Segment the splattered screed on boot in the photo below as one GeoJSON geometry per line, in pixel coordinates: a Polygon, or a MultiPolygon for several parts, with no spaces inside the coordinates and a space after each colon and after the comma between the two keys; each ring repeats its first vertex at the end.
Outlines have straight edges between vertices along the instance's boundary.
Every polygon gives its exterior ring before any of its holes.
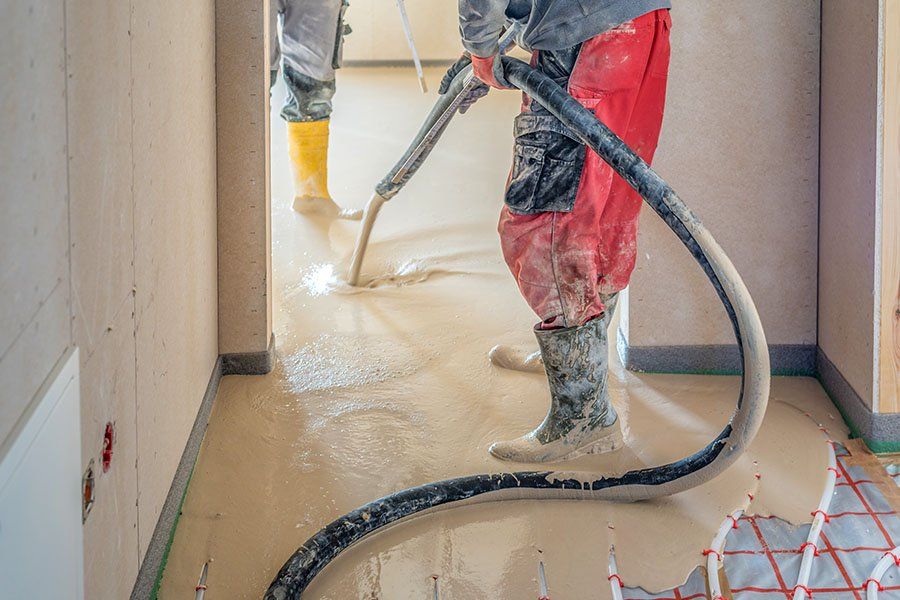
{"type": "MultiPolygon", "coordinates": [[[[548,381],[539,373],[505,370],[491,364],[487,354],[499,343],[521,348],[523,356],[537,349],[531,329],[536,319],[522,299],[500,256],[495,227],[511,152],[509,128],[520,102],[517,94],[493,93],[452,125],[428,162],[401,195],[383,206],[357,288],[344,282],[359,223],[293,213],[283,123],[273,119],[272,181],[276,365],[270,376],[223,378],[165,570],[159,596],[165,600],[180,598],[193,589],[203,563],[210,560],[207,599],[260,598],[282,564],[314,531],[368,501],[411,486],[465,474],[529,469],[529,465],[502,463],[486,452],[491,443],[524,434],[541,421],[548,407],[548,381]]],[[[620,504],[586,501],[513,501],[467,506],[417,518],[376,535],[343,554],[314,581],[303,597],[329,600],[432,598],[437,575],[443,599],[517,599],[538,597],[538,561],[544,562],[552,599],[610,598],[605,568],[610,544],[615,542],[620,575],[627,585],[660,592],[683,583],[697,566],[725,515],[747,504],[747,491],[759,485],[749,511],[807,524],[825,483],[827,447],[816,423],[825,423],[837,440],[847,435],[820,386],[814,380],[775,378],[765,423],[749,451],[720,477],[684,494],[650,502],[620,504]]],[[[556,468],[616,473],[675,460],[702,448],[728,421],[740,385],[737,377],[646,375],[626,372],[612,355],[610,381],[613,402],[623,425],[625,448],[612,454],[581,457],[556,468]]],[[[344,70],[332,125],[331,192],[340,205],[360,208],[413,136],[434,98],[418,96],[414,80],[403,70],[344,70]]]]}

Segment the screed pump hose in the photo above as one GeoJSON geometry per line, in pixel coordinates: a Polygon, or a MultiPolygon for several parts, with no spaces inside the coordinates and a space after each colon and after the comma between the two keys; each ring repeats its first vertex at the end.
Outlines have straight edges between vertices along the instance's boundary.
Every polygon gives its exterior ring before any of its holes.
{"type": "MultiPolygon", "coordinates": [[[[483,474],[461,477],[414,487],[380,498],[339,518],[311,537],[288,559],[265,594],[266,600],[298,600],[313,578],[340,553],[375,532],[425,512],[474,502],[519,499],[590,499],[610,501],[637,501],[675,494],[695,487],[719,475],[743,453],[760,428],[769,396],[770,374],[768,350],[760,319],[750,295],[739,274],[714,238],[668,185],[612,131],[548,77],[516,58],[502,57],[505,78],[550,111],[608,164],[644,198],[691,253],[716,291],[732,323],[742,359],[742,383],[735,410],[725,428],[707,446],[692,455],[672,463],[628,472],[620,476],[609,476],[603,473],[535,471],[483,474]]],[[[458,92],[471,69],[459,73],[452,90],[458,92]]],[[[432,125],[426,122],[423,131],[432,125]]]]}

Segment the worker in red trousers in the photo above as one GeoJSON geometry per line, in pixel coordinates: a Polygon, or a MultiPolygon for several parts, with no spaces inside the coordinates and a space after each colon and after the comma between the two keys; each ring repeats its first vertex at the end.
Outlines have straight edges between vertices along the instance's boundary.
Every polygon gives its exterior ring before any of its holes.
{"type": "MultiPolygon", "coordinates": [[[[521,113],[515,120],[514,156],[499,223],[502,252],[522,294],[541,320],[534,328],[551,391],[551,407],[543,423],[522,438],[494,443],[489,451],[499,459],[518,462],[550,462],[619,449],[623,445],[620,425],[608,392],[608,328],[618,293],[627,286],[635,264],[638,219],[642,201],[637,193],[544,107],[524,95],[521,113]]],[[[492,88],[508,89],[498,57],[498,41],[504,27],[515,21],[523,25],[517,44],[533,53],[531,65],[556,81],[649,163],[656,149],[663,117],[670,54],[669,35],[671,25],[669,0],[459,0],[461,35],[477,77],[492,88]]]]}

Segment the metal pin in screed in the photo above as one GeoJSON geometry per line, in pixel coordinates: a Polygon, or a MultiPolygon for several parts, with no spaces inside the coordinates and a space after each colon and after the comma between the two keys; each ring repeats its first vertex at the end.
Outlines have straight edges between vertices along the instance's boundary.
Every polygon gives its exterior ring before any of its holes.
{"type": "Polygon", "coordinates": [[[544,565],[541,560],[539,563],[539,581],[540,595],[538,600],[550,600],[544,565]]]}
{"type": "Polygon", "coordinates": [[[195,588],[195,600],[203,600],[207,586],[207,579],[209,562],[205,562],[203,566],[201,572],[200,577],[197,584],[195,588]]]}

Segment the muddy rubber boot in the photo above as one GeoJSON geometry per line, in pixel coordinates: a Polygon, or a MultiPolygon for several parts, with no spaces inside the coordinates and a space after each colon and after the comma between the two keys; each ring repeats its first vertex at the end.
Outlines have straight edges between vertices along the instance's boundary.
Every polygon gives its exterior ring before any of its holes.
{"type": "Polygon", "coordinates": [[[607,319],[600,317],[578,327],[549,330],[534,329],[550,385],[551,407],[542,424],[536,429],[517,440],[495,443],[489,448],[490,453],[500,459],[515,462],[555,462],[574,458],[581,455],[611,452],[624,446],[617,415],[611,403],[607,385],[608,373],[608,360],[607,319]]]}
{"type": "MultiPolygon", "coordinates": [[[[488,354],[488,358],[493,365],[499,368],[531,373],[544,373],[544,369],[540,351],[526,350],[518,347],[501,344],[493,347],[488,354]]],[[[601,318],[605,320],[607,329],[611,322],[617,305],[618,293],[607,295],[600,295],[605,307],[605,311],[601,318]]]]}
{"type": "Polygon", "coordinates": [[[341,209],[330,196],[327,184],[327,163],[329,139],[329,120],[306,122],[287,122],[288,147],[294,183],[294,195],[293,210],[305,214],[316,214],[340,219],[359,220],[362,216],[362,211],[357,209],[341,209]]]}

